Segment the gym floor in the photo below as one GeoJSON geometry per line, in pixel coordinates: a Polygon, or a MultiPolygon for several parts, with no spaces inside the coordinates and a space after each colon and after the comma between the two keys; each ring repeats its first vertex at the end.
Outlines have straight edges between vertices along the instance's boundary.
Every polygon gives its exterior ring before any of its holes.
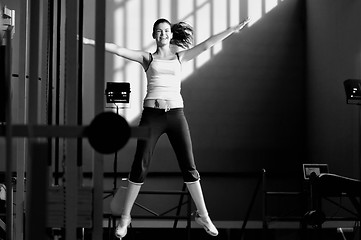
{"type": "MultiPolygon", "coordinates": [[[[260,222],[250,222],[244,231],[242,231],[242,222],[215,222],[219,230],[219,234],[216,238],[209,235],[200,227],[196,223],[192,222],[191,230],[188,232],[184,224],[180,223],[178,228],[174,229],[170,223],[159,221],[147,222],[135,221],[133,225],[129,230],[127,235],[123,240],[145,240],[151,237],[160,240],[209,240],[264,240],[342,240],[360,240],[358,228],[357,230],[352,229],[354,222],[341,222],[325,223],[324,229],[317,229],[310,227],[306,229],[302,229],[299,227],[299,223],[289,222],[278,223],[271,225],[268,230],[263,230],[260,222]],[[340,226],[345,229],[343,235],[336,229],[340,226]]],[[[109,230],[108,228],[104,228],[104,240],[114,240],[116,239],[113,234],[113,230],[109,230]]]]}

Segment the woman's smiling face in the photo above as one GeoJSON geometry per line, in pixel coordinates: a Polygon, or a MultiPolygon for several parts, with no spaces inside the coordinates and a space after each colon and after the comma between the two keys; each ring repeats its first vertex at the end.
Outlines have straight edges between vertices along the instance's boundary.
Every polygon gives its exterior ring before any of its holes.
{"type": "Polygon", "coordinates": [[[171,27],[168,23],[164,22],[160,23],[155,27],[153,34],[153,37],[156,41],[158,46],[163,46],[169,44],[172,37],[171,27]]]}

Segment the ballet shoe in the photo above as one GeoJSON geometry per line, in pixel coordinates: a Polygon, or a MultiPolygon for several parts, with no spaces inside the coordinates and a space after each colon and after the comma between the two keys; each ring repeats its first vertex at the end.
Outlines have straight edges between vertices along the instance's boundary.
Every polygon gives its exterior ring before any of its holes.
{"type": "Polygon", "coordinates": [[[119,223],[118,224],[115,230],[115,236],[120,239],[121,239],[126,236],[127,232],[127,229],[131,222],[131,218],[126,216],[122,216],[119,223]]]}
{"type": "Polygon", "coordinates": [[[216,227],[214,225],[209,217],[209,216],[204,217],[200,216],[198,212],[197,211],[193,214],[195,215],[195,222],[202,226],[208,234],[212,236],[216,236],[218,235],[218,231],[216,227]]]}

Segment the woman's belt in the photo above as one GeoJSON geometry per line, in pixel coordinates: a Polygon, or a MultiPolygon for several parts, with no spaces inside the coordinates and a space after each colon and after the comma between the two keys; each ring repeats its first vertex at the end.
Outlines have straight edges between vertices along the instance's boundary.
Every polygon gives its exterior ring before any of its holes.
{"type": "Polygon", "coordinates": [[[164,109],[165,113],[166,112],[174,108],[182,108],[183,106],[183,102],[169,100],[159,99],[146,99],[148,100],[144,100],[144,107],[147,107],[159,109],[164,109]]]}

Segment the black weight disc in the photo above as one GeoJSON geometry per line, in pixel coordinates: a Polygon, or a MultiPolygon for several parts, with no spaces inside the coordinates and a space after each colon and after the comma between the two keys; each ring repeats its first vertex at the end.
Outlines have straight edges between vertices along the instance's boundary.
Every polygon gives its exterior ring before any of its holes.
{"type": "Polygon", "coordinates": [[[104,154],[109,154],[114,153],[120,150],[129,140],[131,131],[127,121],[124,118],[117,114],[112,112],[105,112],[98,114],[92,121],[88,128],[87,126],[86,134],[88,138],[90,145],[98,152],[104,154]]]}

